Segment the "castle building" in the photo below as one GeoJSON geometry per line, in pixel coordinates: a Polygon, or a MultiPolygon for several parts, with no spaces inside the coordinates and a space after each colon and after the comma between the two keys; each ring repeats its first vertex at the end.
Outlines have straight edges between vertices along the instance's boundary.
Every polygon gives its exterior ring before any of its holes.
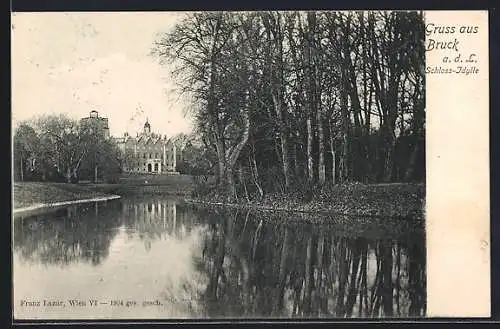
{"type": "Polygon", "coordinates": [[[146,120],[143,131],[135,137],[130,136],[126,133],[121,137],[115,139],[124,156],[123,167],[123,171],[127,173],[155,174],[168,173],[172,173],[176,172],[176,167],[178,159],[176,147],[172,140],[168,139],[165,135],[161,135],[151,132],[151,124],[146,120]]]}

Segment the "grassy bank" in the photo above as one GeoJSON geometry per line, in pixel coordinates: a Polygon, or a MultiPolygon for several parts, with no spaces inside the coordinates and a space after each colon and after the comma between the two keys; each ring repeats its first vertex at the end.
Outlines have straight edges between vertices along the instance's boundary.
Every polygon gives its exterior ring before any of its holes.
{"type": "Polygon", "coordinates": [[[283,210],[301,212],[327,212],[341,214],[363,216],[372,216],[423,217],[425,202],[425,184],[417,184],[393,183],[395,184],[348,184],[318,187],[298,187],[287,193],[279,193],[267,194],[262,198],[242,196],[236,200],[227,198],[226,194],[216,189],[187,201],[215,205],[221,205],[237,207],[245,207],[264,210],[283,210]]]}
{"type": "Polygon", "coordinates": [[[67,201],[72,201],[85,199],[89,199],[108,196],[108,194],[88,188],[84,186],[80,186],[75,184],[57,183],[24,182],[20,183],[17,182],[13,184],[13,205],[14,209],[28,207],[39,204],[48,204],[67,201]]]}
{"type": "Polygon", "coordinates": [[[84,187],[97,192],[109,194],[114,194],[122,196],[133,195],[164,195],[183,196],[190,195],[193,189],[183,186],[154,185],[140,185],[118,184],[83,184],[84,187]]]}
{"type": "Polygon", "coordinates": [[[121,196],[142,194],[151,195],[177,195],[181,196],[190,195],[194,187],[192,177],[187,175],[165,175],[161,176],[146,175],[142,176],[132,176],[121,179],[120,183],[116,184],[94,184],[90,183],[80,184],[54,183],[44,182],[15,182],[13,187],[14,191],[13,201],[14,209],[27,207],[35,205],[104,197],[112,194],[121,196]]]}
{"type": "Polygon", "coordinates": [[[251,196],[241,196],[236,200],[227,198],[226,194],[217,189],[212,189],[208,192],[191,197],[194,188],[192,180],[187,177],[177,177],[159,184],[138,181],[119,184],[78,184],[26,182],[22,183],[14,183],[14,209],[40,204],[104,197],[111,194],[123,196],[141,194],[190,196],[187,202],[196,202],[211,206],[249,208],[265,211],[283,211],[329,213],[363,216],[385,216],[404,217],[409,216],[422,218],[425,205],[425,184],[348,184],[320,187],[298,187],[287,193],[277,193],[267,194],[262,198],[251,196]]]}
{"type": "Polygon", "coordinates": [[[129,185],[158,185],[175,187],[178,186],[193,186],[193,178],[191,175],[179,174],[163,174],[159,175],[151,174],[125,174],[119,178],[119,183],[129,185]]]}
{"type": "Polygon", "coordinates": [[[193,178],[189,175],[130,175],[121,177],[118,184],[79,184],[89,189],[103,193],[122,195],[152,194],[155,195],[177,195],[181,196],[190,195],[194,188],[193,178]]]}

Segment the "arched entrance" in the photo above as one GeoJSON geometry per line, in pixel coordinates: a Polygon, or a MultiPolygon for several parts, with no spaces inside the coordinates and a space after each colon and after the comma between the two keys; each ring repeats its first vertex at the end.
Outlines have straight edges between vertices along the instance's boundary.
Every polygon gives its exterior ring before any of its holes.
{"type": "Polygon", "coordinates": [[[148,167],[148,172],[151,172],[152,170],[152,166],[150,163],[146,166],[148,167]]]}
{"type": "Polygon", "coordinates": [[[158,163],[155,163],[154,166],[154,171],[157,172],[158,172],[158,163]]]}

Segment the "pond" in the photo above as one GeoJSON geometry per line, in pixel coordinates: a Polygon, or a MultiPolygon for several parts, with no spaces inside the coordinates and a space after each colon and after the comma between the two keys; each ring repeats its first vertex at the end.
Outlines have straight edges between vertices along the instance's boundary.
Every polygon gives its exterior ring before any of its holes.
{"type": "Polygon", "coordinates": [[[209,318],[213,319],[266,318],[328,318],[417,317],[425,315],[426,301],[425,231],[409,219],[333,218],[310,215],[308,219],[289,213],[267,213],[236,209],[194,207],[174,198],[144,196],[104,202],[77,205],[25,216],[17,215],[13,222],[13,255],[14,315],[16,319],[186,319],[209,318]]]}

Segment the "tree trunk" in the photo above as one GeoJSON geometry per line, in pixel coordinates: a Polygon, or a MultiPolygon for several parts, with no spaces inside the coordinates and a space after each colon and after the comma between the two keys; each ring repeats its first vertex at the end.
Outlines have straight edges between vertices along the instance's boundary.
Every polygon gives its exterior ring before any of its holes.
{"type": "Polygon", "coordinates": [[[330,144],[330,150],[332,157],[332,184],[336,184],[336,156],[333,131],[331,123],[329,126],[330,144]]]}
{"type": "Polygon", "coordinates": [[[418,156],[419,150],[419,142],[418,138],[416,138],[415,145],[410,156],[410,158],[408,166],[406,171],[405,174],[404,180],[407,181],[411,181],[415,169],[416,161],[418,156]]]}
{"type": "Polygon", "coordinates": [[[273,94],[273,101],[278,120],[280,140],[281,144],[281,154],[283,171],[285,183],[285,189],[288,189],[290,185],[290,179],[288,155],[288,134],[286,130],[285,123],[283,119],[283,113],[281,95],[277,96],[273,94]]]}
{"type": "MultiPolygon", "coordinates": [[[[414,101],[415,104],[413,116],[413,129],[415,141],[414,147],[410,156],[409,164],[404,177],[405,181],[410,181],[413,177],[418,156],[420,152],[420,139],[422,135],[424,119],[425,115],[424,103],[422,98],[418,98],[416,97],[414,101]]],[[[421,80],[417,79],[417,83],[421,80]]]]}
{"type": "Polygon", "coordinates": [[[288,133],[286,124],[286,111],[284,111],[284,100],[283,100],[285,84],[284,75],[283,52],[283,35],[281,23],[281,14],[278,13],[275,20],[275,29],[273,30],[277,51],[277,67],[275,71],[276,77],[276,85],[272,83],[271,85],[273,102],[278,121],[281,146],[281,151],[283,170],[286,191],[289,188],[290,184],[289,161],[288,152],[288,133]]]}
{"type": "Polygon", "coordinates": [[[231,168],[226,168],[226,176],[225,180],[227,185],[226,186],[226,187],[228,194],[232,199],[237,200],[238,198],[237,194],[236,187],[233,174],[233,169],[231,168]]]}
{"type": "Polygon", "coordinates": [[[209,120],[216,146],[218,161],[218,183],[222,186],[226,181],[226,153],[225,146],[222,134],[222,128],[220,124],[216,107],[215,90],[216,79],[217,75],[216,68],[216,54],[215,48],[219,33],[221,19],[220,15],[216,21],[214,34],[209,51],[209,59],[210,61],[209,66],[208,97],[207,108],[209,116],[209,120]]]}
{"type": "Polygon", "coordinates": [[[395,141],[394,130],[393,132],[392,128],[387,127],[388,130],[386,134],[386,150],[384,166],[384,173],[385,171],[384,180],[385,182],[389,182],[392,181],[393,175],[394,163],[395,141]]]}
{"type": "Polygon", "coordinates": [[[281,154],[282,154],[283,169],[285,184],[285,189],[288,190],[290,183],[289,163],[288,160],[288,142],[286,134],[286,132],[281,132],[281,138],[280,136],[281,142],[281,146],[282,150],[281,154]]]}
{"type": "MultiPolygon", "coordinates": [[[[248,110],[248,108],[244,108],[242,111],[242,117],[244,124],[243,132],[239,141],[235,146],[227,151],[225,156],[226,168],[226,178],[228,186],[228,190],[234,192],[233,196],[236,196],[236,189],[234,184],[233,173],[234,168],[242,149],[243,149],[247,142],[249,137],[250,131],[250,120],[248,110]]],[[[245,107],[249,106],[248,105],[248,92],[245,100],[245,107]]]]}
{"type": "Polygon", "coordinates": [[[257,165],[255,157],[255,151],[253,145],[252,146],[252,152],[251,159],[249,159],[249,164],[252,170],[252,176],[254,180],[254,184],[255,184],[259,192],[260,197],[262,198],[264,194],[263,190],[260,183],[257,165]]]}
{"type": "Polygon", "coordinates": [[[342,148],[340,161],[339,172],[339,179],[340,183],[344,183],[348,178],[348,160],[349,152],[348,129],[348,122],[347,99],[343,106],[342,124],[343,128],[342,135],[342,148]]]}
{"type": "Polygon", "coordinates": [[[312,124],[313,117],[315,114],[316,105],[315,71],[314,54],[313,56],[314,48],[314,41],[313,41],[316,23],[316,17],[314,12],[308,12],[307,15],[308,28],[306,36],[305,62],[306,66],[307,89],[306,93],[307,97],[307,105],[308,109],[307,118],[307,151],[308,173],[308,178],[310,182],[314,182],[313,154],[313,141],[314,135],[312,124]]]}
{"type": "Polygon", "coordinates": [[[342,52],[343,54],[341,62],[341,94],[340,99],[342,131],[342,150],[340,164],[340,182],[343,183],[349,179],[349,172],[350,172],[348,164],[349,150],[349,140],[350,116],[350,112],[348,106],[348,98],[350,93],[351,87],[349,80],[349,76],[350,56],[351,56],[348,41],[350,30],[351,14],[349,13],[347,17],[343,38],[346,38],[342,43],[342,52]]]}
{"type": "Polygon", "coordinates": [[[297,142],[295,141],[292,146],[292,155],[294,173],[297,178],[300,174],[300,169],[297,156],[297,142]]]}
{"type": "Polygon", "coordinates": [[[75,168],[73,170],[72,176],[73,175],[74,180],[76,181],[80,180],[78,178],[78,170],[79,169],[75,168]]]}
{"type": "Polygon", "coordinates": [[[332,149],[332,184],[336,184],[336,153],[334,149],[332,149]]]}
{"type": "Polygon", "coordinates": [[[345,66],[341,68],[341,75],[342,87],[340,99],[341,113],[342,135],[342,147],[340,163],[339,170],[339,179],[340,183],[344,183],[348,178],[348,170],[349,142],[348,138],[349,122],[348,95],[347,75],[345,66]]]}
{"type": "MultiPolygon", "coordinates": [[[[223,141],[220,137],[216,132],[213,133],[215,140],[217,157],[218,163],[218,181],[219,185],[224,185],[226,182],[226,164],[225,149],[223,141]]],[[[216,129],[215,126],[214,129],[216,129]]]]}
{"type": "Polygon", "coordinates": [[[307,119],[307,150],[308,178],[309,182],[313,182],[314,178],[313,165],[313,158],[312,154],[313,140],[313,135],[311,118],[309,116],[307,119]]]}
{"type": "Polygon", "coordinates": [[[317,122],[318,132],[319,142],[318,140],[319,148],[319,157],[318,166],[319,182],[320,184],[324,184],[326,180],[325,165],[325,154],[324,156],[325,151],[324,142],[324,134],[322,120],[322,115],[320,107],[318,107],[317,112],[317,122]]]}
{"type": "Polygon", "coordinates": [[[20,180],[23,181],[24,181],[24,174],[23,157],[21,153],[20,158],[20,180]]]}

